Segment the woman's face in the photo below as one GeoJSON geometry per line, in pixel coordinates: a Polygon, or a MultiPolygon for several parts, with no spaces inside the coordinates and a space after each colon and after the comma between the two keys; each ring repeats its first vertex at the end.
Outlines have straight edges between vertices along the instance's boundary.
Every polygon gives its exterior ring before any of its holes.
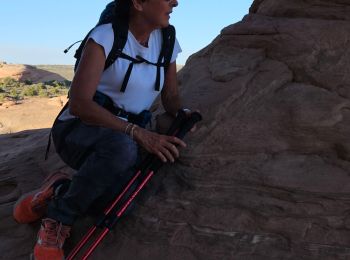
{"type": "Polygon", "coordinates": [[[173,10],[173,7],[175,7],[179,4],[177,0],[146,0],[143,4],[143,13],[146,20],[155,28],[160,28],[167,27],[169,24],[170,14],[173,10]]]}

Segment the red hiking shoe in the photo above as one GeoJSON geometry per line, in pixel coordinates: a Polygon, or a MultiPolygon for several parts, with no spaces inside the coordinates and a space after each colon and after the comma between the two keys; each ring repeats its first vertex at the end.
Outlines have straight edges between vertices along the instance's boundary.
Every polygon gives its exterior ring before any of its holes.
{"type": "Polygon", "coordinates": [[[47,218],[42,220],[42,224],[40,229],[38,233],[38,237],[37,242],[34,248],[33,259],[36,260],[64,260],[64,253],[62,248],[66,238],[70,237],[70,231],[71,227],[63,225],[55,220],[47,218]]]}
{"type": "Polygon", "coordinates": [[[47,207],[49,200],[53,198],[54,194],[54,187],[58,182],[62,182],[71,180],[71,178],[68,174],[61,172],[55,172],[47,177],[40,188],[26,194],[22,195],[16,203],[14,207],[13,214],[14,219],[19,223],[30,223],[36,221],[40,219],[45,215],[47,207]]]}

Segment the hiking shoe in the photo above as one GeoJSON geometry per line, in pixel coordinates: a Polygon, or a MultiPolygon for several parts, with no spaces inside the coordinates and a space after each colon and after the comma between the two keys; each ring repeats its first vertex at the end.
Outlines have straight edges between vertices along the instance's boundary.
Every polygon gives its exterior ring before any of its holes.
{"type": "Polygon", "coordinates": [[[41,228],[38,233],[37,243],[34,248],[33,259],[36,260],[64,260],[64,253],[62,248],[65,240],[67,238],[70,236],[70,231],[71,227],[63,225],[57,221],[49,218],[47,218],[42,220],[41,228]]]}
{"type": "Polygon", "coordinates": [[[64,183],[71,180],[71,178],[68,174],[60,172],[55,172],[47,177],[40,188],[26,194],[22,195],[16,203],[14,207],[13,214],[14,219],[19,223],[30,223],[36,221],[40,219],[45,215],[48,203],[53,197],[55,193],[55,189],[59,184],[64,183]]]}

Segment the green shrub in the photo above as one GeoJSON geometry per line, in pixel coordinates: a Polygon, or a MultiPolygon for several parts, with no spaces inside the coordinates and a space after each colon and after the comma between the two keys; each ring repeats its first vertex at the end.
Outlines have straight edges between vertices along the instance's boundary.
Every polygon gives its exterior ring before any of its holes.
{"type": "Polygon", "coordinates": [[[11,89],[10,94],[9,92],[10,96],[15,96],[19,94],[16,88],[12,88],[14,89],[11,89]]]}
{"type": "Polygon", "coordinates": [[[23,82],[19,82],[10,77],[0,80],[0,93],[9,98],[13,100],[21,100],[25,96],[31,96],[52,97],[62,95],[67,95],[68,93],[71,82],[67,80],[62,82],[56,81],[49,81],[45,83],[38,83],[34,84],[29,79],[23,82]]]}
{"type": "Polygon", "coordinates": [[[67,80],[64,80],[63,82],[65,87],[69,88],[71,84],[71,81],[67,80]]]}
{"type": "Polygon", "coordinates": [[[41,89],[46,90],[47,88],[47,86],[45,84],[40,82],[41,83],[37,83],[36,86],[41,89]]]}
{"type": "Polygon", "coordinates": [[[30,80],[25,80],[24,83],[26,85],[31,85],[34,83],[30,80]]]}
{"type": "Polygon", "coordinates": [[[52,80],[50,81],[48,81],[44,82],[45,85],[54,87],[65,88],[69,87],[71,83],[71,81],[66,80],[62,81],[52,80]]]}
{"type": "Polygon", "coordinates": [[[55,80],[51,80],[49,81],[45,81],[44,84],[50,86],[55,86],[55,82],[57,82],[55,80]]]}
{"type": "Polygon", "coordinates": [[[48,96],[47,91],[46,89],[39,89],[39,93],[38,93],[40,97],[47,97],[48,96]]]}
{"type": "Polygon", "coordinates": [[[23,89],[22,93],[23,95],[28,96],[37,96],[38,94],[38,88],[35,86],[27,86],[23,89]]]}
{"type": "Polygon", "coordinates": [[[14,103],[18,103],[21,99],[22,101],[23,97],[18,89],[15,88],[11,89],[11,90],[8,96],[7,97],[14,101],[16,102],[14,103]]]}
{"type": "Polygon", "coordinates": [[[10,77],[7,77],[1,80],[3,81],[1,82],[3,86],[11,88],[15,87],[19,87],[20,86],[20,82],[19,82],[14,79],[10,77]]]}
{"type": "Polygon", "coordinates": [[[1,103],[5,101],[7,94],[5,93],[1,93],[0,96],[0,101],[1,103]]]}
{"type": "Polygon", "coordinates": [[[60,94],[60,88],[59,87],[55,87],[51,89],[50,88],[50,93],[51,93],[56,96],[60,94]]]}

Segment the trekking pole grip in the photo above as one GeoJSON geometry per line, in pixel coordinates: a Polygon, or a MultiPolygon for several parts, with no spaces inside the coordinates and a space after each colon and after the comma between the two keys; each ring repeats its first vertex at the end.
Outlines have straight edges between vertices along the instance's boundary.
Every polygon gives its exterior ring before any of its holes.
{"type": "MultiPolygon", "coordinates": [[[[193,112],[188,118],[184,111],[182,111],[186,117],[185,120],[186,120],[180,127],[176,133],[175,136],[180,139],[183,139],[187,132],[191,130],[194,125],[198,122],[202,120],[202,117],[200,113],[198,112],[193,112]]],[[[155,157],[153,158],[156,158],[154,162],[152,164],[151,168],[154,172],[158,170],[164,163],[159,159],[155,157]]]]}
{"type": "Polygon", "coordinates": [[[179,139],[183,139],[187,132],[191,130],[194,125],[198,122],[202,120],[202,117],[200,113],[198,112],[193,112],[192,114],[191,112],[190,118],[184,123],[176,134],[175,136],[179,138],[179,139]]]}
{"type": "Polygon", "coordinates": [[[171,136],[175,134],[176,132],[181,126],[185,120],[186,120],[187,116],[186,112],[182,109],[179,109],[177,113],[176,117],[169,128],[166,134],[171,136]]]}

